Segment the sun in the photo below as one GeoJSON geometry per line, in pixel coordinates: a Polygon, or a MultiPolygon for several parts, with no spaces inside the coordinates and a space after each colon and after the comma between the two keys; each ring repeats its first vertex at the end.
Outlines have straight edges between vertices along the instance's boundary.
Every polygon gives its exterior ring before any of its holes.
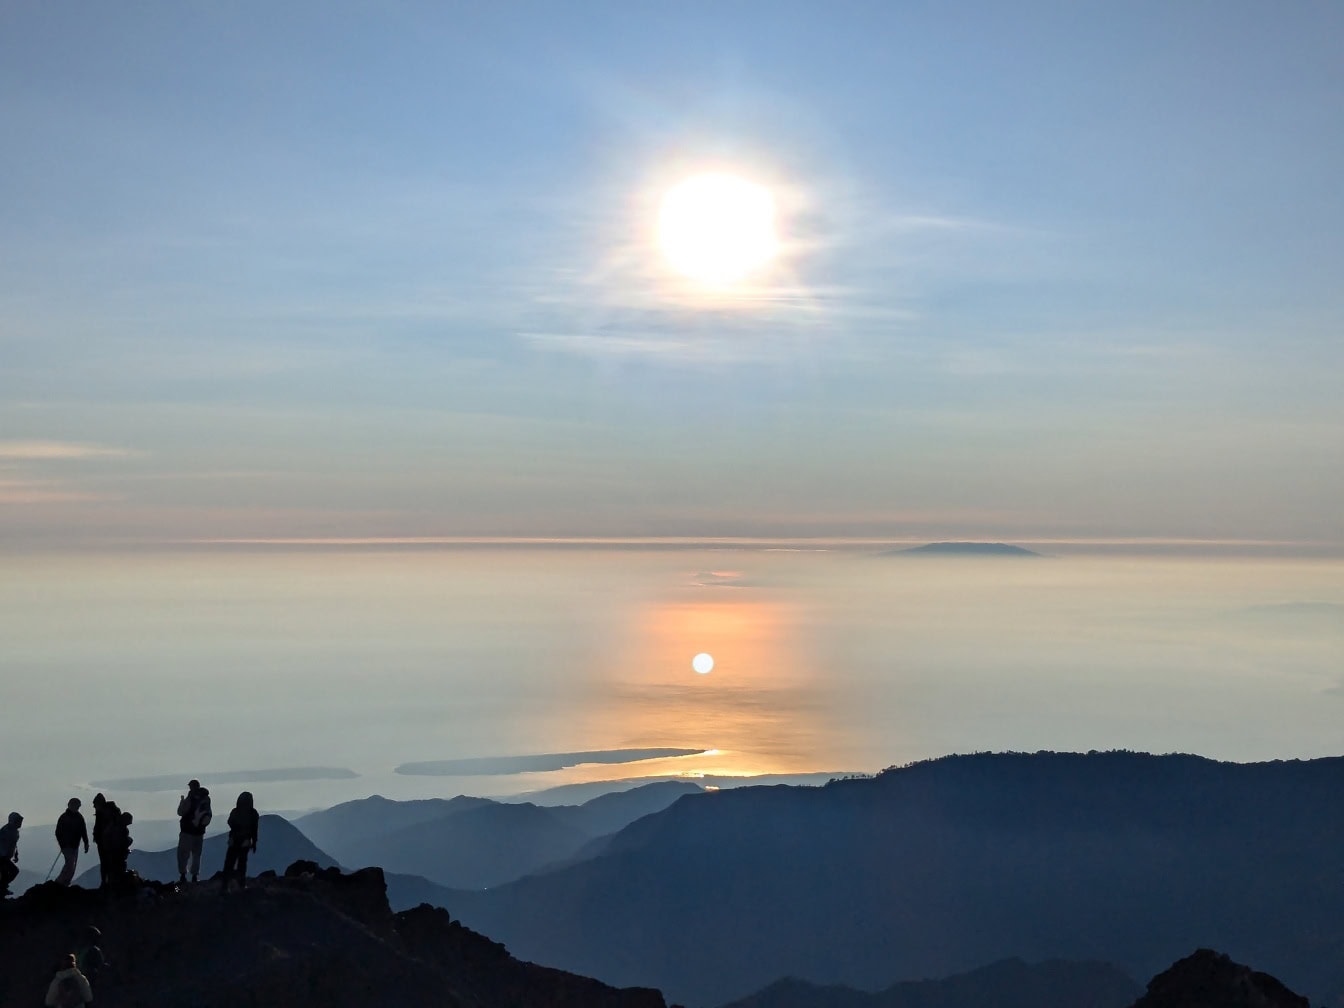
{"type": "Polygon", "coordinates": [[[707,674],[713,669],[715,663],[713,658],[710,654],[702,652],[694,656],[691,663],[694,671],[702,675],[707,674]]]}
{"type": "Polygon", "coordinates": [[[768,189],[733,175],[713,173],[693,176],[670,188],[662,199],[658,224],[659,245],[671,266],[684,276],[709,287],[730,286],[767,264],[778,252],[775,200],[768,189]]]}

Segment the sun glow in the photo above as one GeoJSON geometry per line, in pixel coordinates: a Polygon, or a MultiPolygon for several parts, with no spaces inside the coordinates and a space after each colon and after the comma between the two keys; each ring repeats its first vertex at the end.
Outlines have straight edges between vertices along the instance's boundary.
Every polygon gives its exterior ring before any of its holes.
{"type": "Polygon", "coordinates": [[[694,671],[702,675],[710,672],[714,667],[714,659],[710,654],[701,652],[693,657],[691,665],[694,671]]]}
{"type": "Polygon", "coordinates": [[[686,179],[669,190],[662,200],[658,225],[659,244],[671,267],[689,279],[713,288],[731,285],[764,266],[778,251],[775,202],[768,189],[728,174],[702,174],[686,179]]]}

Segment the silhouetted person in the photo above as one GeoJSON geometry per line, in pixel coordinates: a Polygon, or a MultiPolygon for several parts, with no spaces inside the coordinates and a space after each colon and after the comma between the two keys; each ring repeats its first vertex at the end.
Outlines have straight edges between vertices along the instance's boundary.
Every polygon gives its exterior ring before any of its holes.
{"type": "Polygon", "coordinates": [[[208,789],[201,786],[198,780],[193,779],[189,783],[188,793],[180,797],[177,813],[180,819],[180,831],[177,852],[177,864],[179,872],[179,883],[185,883],[189,859],[192,883],[198,880],[201,853],[204,835],[211,820],[212,814],[208,789]]]}
{"type": "Polygon", "coordinates": [[[102,793],[97,793],[93,800],[95,814],[93,832],[93,842],[97,846],[100,863],[100,883],[104,887],[116,880],[110,871],[116,860],[115,844],[111,841],[120,823],[121,811],[115,802],[108,801],[102,793]]]}
{"type": "Polygon", "coordinates": [[[245,888],[248,853],[256,850],[259,816],[254,806],[253,795],[246,790],[240,794],[235,807],[230,813],[228,819],[229,834],[223,872],[221,892],[226,892],[230,878],[236,869],[240,889],[245,888]]]}
{"type": "Polygon", "coordinates": [[[78,798],[70,798],[67,809],[58,819],[55,829],[55,837],[66,862],[57,878],[58,883],[64,886],[70,885],[74,877],[79,853],[78,846],[82,842],[85,854],[89,852],[89,839],[86,822],[79,810],[81,803],[78,798]]]}
{"type": "Polygon", "coordinates": [[[92,1004],[93,996],[89,982],[76,965],[76,957],[72,952],[64,957],[47,990],[44,1004],[50,1008],[79,1008],[92,1004]]]}
{"type": "Polygon", "coordinates": [[[104,868],[104,886],[118,886],[124,882],[127,870],[127,860],[132,842],[129,827],[133,821],[131,813],[121,811],[114,803],[108,802],[109,811],[114,814],[103,833],[103,842],[99,853],[105,852],[103,862],[104,868]]]}
{"type": "Polygon", "coordinates": [[[23,816],[17,812],[10,812],[6,825],[0,828],[0,896],[10,894],[10,884],[18,874],[17,864],[19,860],[18,849],[19,830],[23,822],[23,816]]]}
{"type": "Polygon", "coordinates": [[[108,964],[101,946],[101,931],[95,926],[90,924],[83,928],[75,949],[76,965],[91,984],[97,981],[99,972],[108,964]]]}

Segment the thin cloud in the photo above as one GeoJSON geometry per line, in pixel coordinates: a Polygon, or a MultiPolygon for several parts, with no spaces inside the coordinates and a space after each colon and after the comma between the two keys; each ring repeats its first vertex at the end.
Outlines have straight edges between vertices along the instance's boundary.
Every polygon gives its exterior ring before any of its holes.
{"type": "Polygon", "coordinates": [[[51,481],[19,479],[0,479],[0,504],[38,504],[103,501],[119,499],[112,495],[64,489],[60,484],[51,481]]]}
{"type": "Polygon", "coordinates": [[[0,442],[0,460],[24,461],[75,460],[96,458],[127,457],[134,454],[128,450],[89,443],[42,440],[9,440],[0,442]]]}

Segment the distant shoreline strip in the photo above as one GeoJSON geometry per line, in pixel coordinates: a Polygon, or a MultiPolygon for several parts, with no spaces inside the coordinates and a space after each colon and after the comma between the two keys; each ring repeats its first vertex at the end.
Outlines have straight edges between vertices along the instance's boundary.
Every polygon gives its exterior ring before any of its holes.
{"type": "Polygon", "coordinates": [[[394,769],[397,774],[417,776],[490,776],[552,771],[572,768],[584,764],[623,764],[659,759],[701,755],[707,753],[708,749],[652,748],[648,749],[627,749],[496,757],[483,757],[404,763],[394,769]]]}

